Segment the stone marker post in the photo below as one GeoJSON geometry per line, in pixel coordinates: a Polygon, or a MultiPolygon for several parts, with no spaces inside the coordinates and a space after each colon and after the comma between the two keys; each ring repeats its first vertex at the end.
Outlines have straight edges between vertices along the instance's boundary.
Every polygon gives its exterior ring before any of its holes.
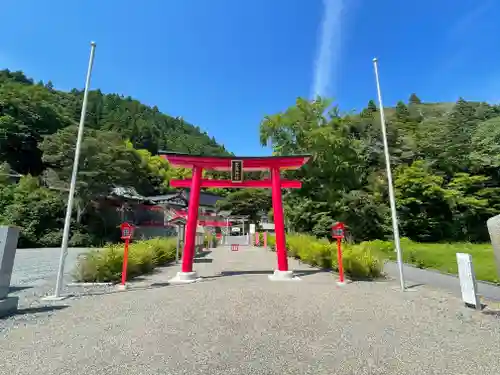
{"type": "Polygon", "coordinates": [[[19,233],[19,229],[15,227],[0,226],[0,317],[13,313],[17,310],[18,302],[19,298],[14,296],[8,297],[15,256],[17,247],[19,233]]]}
{"type": "Polygon", "coordinates": [[[491,242],[494,252],[495,259],[497,268],[497,275],[500,276],[500,215],[497,215],[487,220],[487,226],[490,237],[491,242]]]}

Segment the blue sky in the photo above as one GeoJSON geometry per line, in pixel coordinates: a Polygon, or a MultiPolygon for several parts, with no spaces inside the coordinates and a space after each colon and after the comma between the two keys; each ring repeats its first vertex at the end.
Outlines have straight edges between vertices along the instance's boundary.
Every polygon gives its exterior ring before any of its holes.
{"type": "Polygon", "coordinates": [[[327,0],[327,7],[322,0],[148,0],[142,2],[127,0],[15,0],[2,5],[0,67],[23,71],[34,79],[51,80],[58,89],[83,87],[90,41],[95,39],[97,46],[92,87],[131,96],[174,116],[181,116],[206,131],[233,152],[243,155],[263,155],[271,152],[260,147],[258,139],[259,122],[264,115],[278,112],[293,104],[297,96],[309,97],[316,91],[335,99],[343,111],[358,110],[376,95],[371,58],[378,56],[385,105],[391,105],[400,99],[406,100],[413,91],[424,101],[455,101],[459,95],[471,100],[500,101],[500,49],[498,44],[500,3],[493,0],[423,0],[416,2],[396,0],[327,0]]]}

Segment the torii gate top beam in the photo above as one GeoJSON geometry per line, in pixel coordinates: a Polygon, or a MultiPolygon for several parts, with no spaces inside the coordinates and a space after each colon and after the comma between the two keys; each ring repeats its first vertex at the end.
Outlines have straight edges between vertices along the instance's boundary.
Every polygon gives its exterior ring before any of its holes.
{"type": "Polygon", "coordinates": [[[162,151],[158,153],[168,161],[173,166],[185,168],[200,167],[206,170],[227,171],[231,171],[231,160],[242,160],[244,163],[244,171],[258,171],[278,168],[282,170],[289,169],[297,169],[304,165],[312,155],[275,156],[257,157],[218,156],[201,156],[177,153],[165,152],[162,151]]]}

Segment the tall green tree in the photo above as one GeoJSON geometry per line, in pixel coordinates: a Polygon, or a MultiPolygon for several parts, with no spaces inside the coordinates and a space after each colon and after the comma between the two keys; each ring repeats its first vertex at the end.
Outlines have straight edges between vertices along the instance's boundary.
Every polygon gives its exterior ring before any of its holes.
{"type": "Polygon", "coordinates": [[[414,93],[412,93],[409,98],[409,104],[412,105],[417,105],[422,103],[419,97],[414,93]]]}
{"type": "Polygon", "coordinates": [[[35,247],[54,246],[61,243],[62,235],[62,231],[65,203],[60,194],[40,186],[37,178],[30,176],[22,177],[18,185],[0,186],[0,195],[9,203],[3,206],[0,203],[0,223],[17,226],[21,231],[18,244],[19,247],[35,247]]]}
{"type": "Polygon", "coordinates": [[[449,115],[445,125],[445,133],[443,134],[445,142],[445,148],[441,155],[441,168],[449,173],[461,171],[468,171],[469,167],[469,155],[472,150],[472,136],[476,128],[477,122],[475,115],[475,109],[473,105],[460,97],[455,106],[449,115]]]}
{"type": "Polygon", "coordinates": [[[42,153],[38,146],[43,137],[54,133],[59,129],[73,124],[65,108],[58,104],[56,96],[44,87],[23,84],[16,82],[7,82],[0,85],[0,162],[7,162],[13,169],[22,174],[29,174],[38,175],[42,172],[44,167],[41,158],[42,153]]]}
{"type": "Polygon", "coordinates": [[[240,189],[242,190],[237,190],[227,195],[224,200],[217,201],[217,205],[220,210],[230,211],[232,215],[243,215],[249,217],[250,222],[257,223],[260,221],[261,213],[267,213],[271,208],[271,195],[269,190],[255,189],[240,189]]]}

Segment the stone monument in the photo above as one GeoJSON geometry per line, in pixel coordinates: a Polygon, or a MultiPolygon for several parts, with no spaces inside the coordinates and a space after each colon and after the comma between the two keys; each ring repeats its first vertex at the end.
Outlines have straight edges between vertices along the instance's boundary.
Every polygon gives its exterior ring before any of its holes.
{"type": "Polygon", "coordinates": [[[16,251],[17,247],[19,233],[19,229],[15,227],[0,226],[0,317],[11,314],[17,310],[19,298],[14,296],[8,296],[16,251]]]}
{"type": "Polygon", "coordinates": [[[500,215],[497,215],[487,220],[487,226],[490,237],[491,242],[494,252],[495,259],[497,268],[497,274],[500,278],[500,215]]]}

